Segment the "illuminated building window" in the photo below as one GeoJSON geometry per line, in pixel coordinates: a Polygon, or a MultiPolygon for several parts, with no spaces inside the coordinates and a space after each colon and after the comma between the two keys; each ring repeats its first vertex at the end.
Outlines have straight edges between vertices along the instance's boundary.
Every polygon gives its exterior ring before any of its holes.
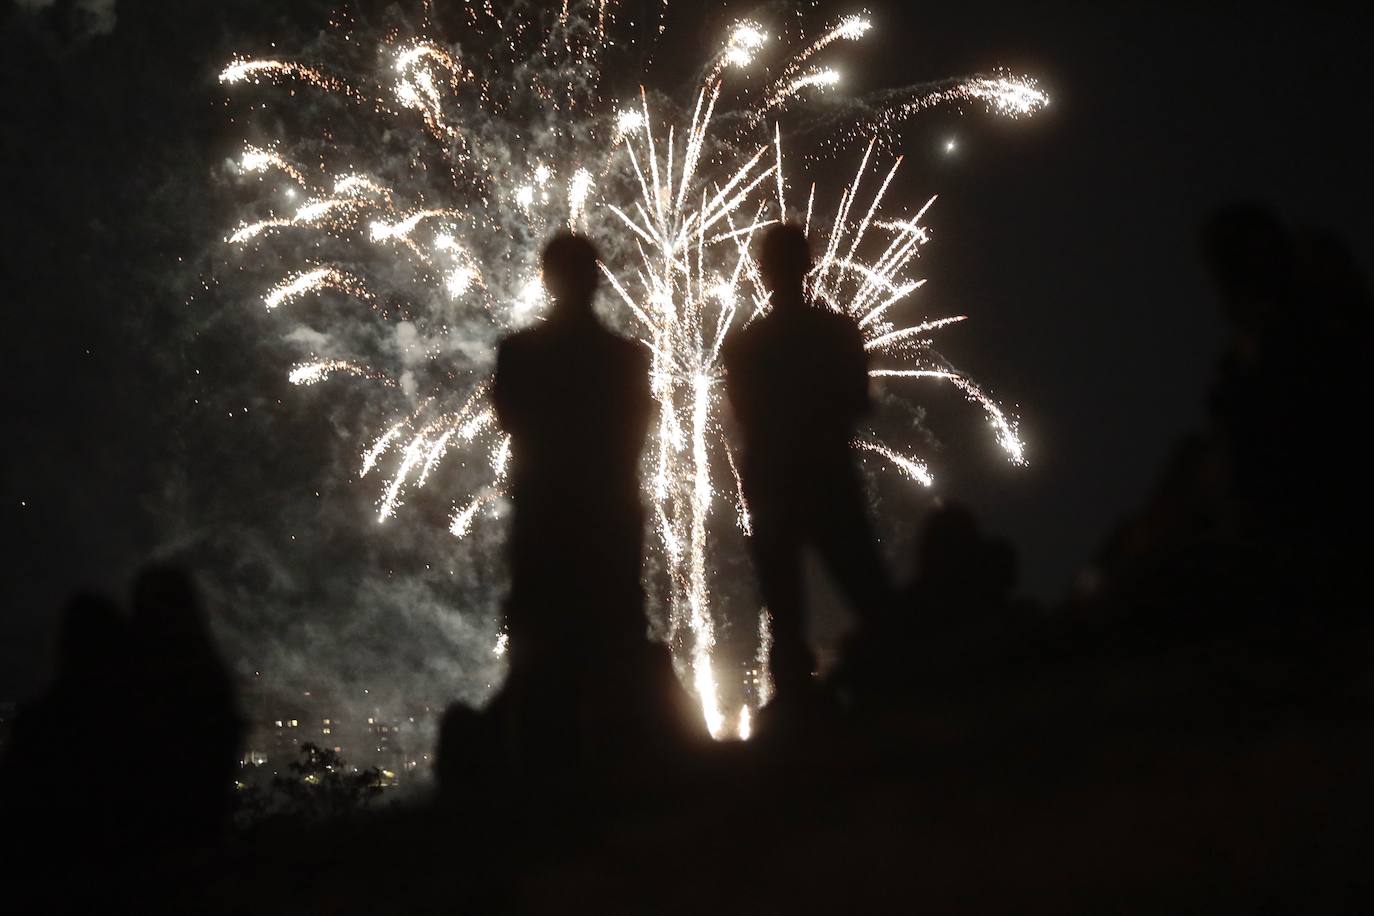
{"type": "Polygon", "coordinates": [[[275,720],[275,726],[279,728],[283,727],[283,721],[281,720],[275,720]]]}

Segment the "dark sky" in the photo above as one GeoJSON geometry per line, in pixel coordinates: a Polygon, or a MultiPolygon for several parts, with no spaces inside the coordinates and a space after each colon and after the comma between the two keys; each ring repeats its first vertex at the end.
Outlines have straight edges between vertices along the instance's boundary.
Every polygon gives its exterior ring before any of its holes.
{"type": "MultiPolygon", "coordinates": [[[[1365,24],[1340,11],[1258,2],[1197,5],[873,2],[876,30],[853,88],[878,88],[1005,66],[1038,76],[1055,102],[1036,120],[1007,122],[976,115],[933,115],[907,137],[905,181],[914,194],[939,192],[925,266],[934,300],[973,317],[946,340],[946,352],[1020,412],[1031,464],[1009,470],[959,438],[986,434],[974,423],[949,441],[948,493],[974,503],[992,529],[1011,536],[1022,553],[1026,589],[1044,598],[1062,595],[1115,521],[1140,502],[1176,438],[1202,421],[1208,376],[1223,336],[1197,250],[1197,230],[1209,211],[1229,200],[1269,202],[1295,226],[1330,229],[1346,238],[1368,269],[1370,250],[1365,24]]],[[[0,14],[4,172],[9,203],[1,254],[10,320],[4,336],[0,513],[7,570],[0,598],[0,699],[31,692],[47,673],[55,613],[63,598],[82,587],[122,589],[135,564],[170,535],[155,498],[179,480],[220,471],[184,447],[185,378],[172,369],[188,286],[196,280],[177,260],[193,261],[224,224],[206,177],[228,144],[212,76],[231,51],[277,36],[306,36],[326,19],[327,4],[218,3],[5,3],[0,14]]],[[[694,27],[690,4],[672,4],[670,34],[708,48],[714,35],[694,27]]]]}

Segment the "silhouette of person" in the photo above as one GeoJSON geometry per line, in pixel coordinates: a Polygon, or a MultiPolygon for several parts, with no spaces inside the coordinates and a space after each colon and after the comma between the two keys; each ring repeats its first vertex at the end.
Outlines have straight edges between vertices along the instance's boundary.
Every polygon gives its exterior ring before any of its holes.
{"type": "Polygon", "coordinates": [[[68,847],[113,845],[121,840],[129,815],[136,811],[133,761],[137,753],[129,729],[131,661],[129,627],[116,605],[105,599],[83,594],[69,603],[62,614],[58,637],[56,678],[48,692],[20,709],[0,773],[0,820],[15,839],[30,843],[50,838],[68,847]]]}
{"type": "MultiPolygon", "coordinates": [[[[510,549],[512,586],[506,611],[510,668],[503,702],[518,734],[513,740],[517,754],[589,756],[599,740],[624,730],[606,721],[618,715],[636,716],[635,703],[651,705],[663,699],[658,673],[668,661],[648,640],[640,578],[644,519],[638,479],[638,465],[652,410],[645,348],[608,330],[592,309],[599,271],[596,248],[585,238],[564,231],[553,238],[543,254],[543,279],[553,304],[546,321],[508,337],[499,348],[492,396],[498,420],[511,439],[513,520],[510,549]]],[[[644,707],[642,719],[665,719],[644,707]]]]}
{"type": "Polygon", "coordinates": [[[1321,703],[1343,691],[1342,679],[1361,676],[1360,631],[1367,619],[1364,531],[1371,511],[1363,451],[1341,439],[1361,421],[1369,396],[1369,292],[1355,262],[1341,242],[1324,235],[1310,240],[1265,206],[1239,202],[1216,212],[1202,228],[1203,254],[1230,334],[1210,392],[1206,426],[1178,445],[1151,497],[1109,540],[1097,559],[1098,600],[1129,621],[1145,645],[1207,647],[1213,677],[1224,678],[1249,711],[1297,703],[1321,703]]]}
{"type": "Polygon", "coordinates": [[[190,574],[175,566],[153,566],[141,571],[134,584],[131,623],[135,639],[137,730],[141,753],[158,764],[160,791],[145,801],[143,815],[152,843],[213,840],[223,830],[232,805],[233,782],[244,732],[231,675],[218,653],[190,574]]]}
{"type": "MultiPolygon", "coordinates": [[[[953,669],[971,670],[988,663],[1005,661],[1007,642],[1019,640],[1031,615],[1028,606],[1013,597],[1018,575],[1016,550],[1008,540],[985,534],[971,511],[958,503],[946,503],[933,512],[920,535],[917,551],[917,575],[898,596],[905,613],[902,623],[914,622],[917,634],[914,640],[926,654],[920,666],[947,679],[953,669]]],[[[905,645],[892,650],[908,656],[916,647],[905,645]]]]}
{"type": "Polygon", "coordinates": [[[1293,233],[1273,211],[1249,203],[1220,210],[1206,225],[1203,237],[1208,263],[1233,334],[1209,399],[1213,438],[1229,477],[1224,509],[1231,539],[1247,548],[1253,569],[1246,578],[1262,585],[1264,604],[1245,615],[1268,631],[1262,639],[1287,654],[1305,646],[1306,666],[1327,676],[1334,666],[1321,655],[1330,647],[1343,652],[1350,641],[1342,636],[1365,615],[1364,531],[1371,511],[1364,452],[1340,443],[1341,432],[1359,424],[1370,395],[1369,295],[1353,258],[1337,239],[1293,233]]]}
{"type": "MultiPolygon", "coordinates": [[[[1223,209],[1210,220],[1204,231],[1205,254],[1233,334],[1210,397],[1211,420],[1228,454],[1236,498],[1245,511],[1241,527],[1262,529],[1267,536],[1288,542],[1324,540],[1350,501],[1349,483],[1365,473],[1359,449],[1313,447],[1363,411],[1369,386],[1367,381],[1369,300],[1353,260],[1334,239],[1322,238],[1315,247],[1302,244],[1273,213],[1259,206],[1240,204],[1223,209]]],[[[1363,527],[1366,516],[1355,515],[1356,530],[1363,527]]]]}
{"type": "Polygon", "coordinates": [[[801,553],[812,545],[863,620],[870,623],[891,607],[890,585],[865,513],[862,489],[852,461],[851,445],[855,424],[869,409],[867,357],[857,322],[810,299],[804,287],[812,256],[804,231],[792,224],[772,226],[762,236],[758,253],[759,268],[771,299],[771,311],[728,341],[724,356],[728,396],[745,441],[741,477],[753,520],[752,552],[762,597],[774,620],[770,664],[778,701],[807,694],[816,660],[805,638],[801,553]]]}
{"type": "Polygon", "coordinates": [[[927,621],[930,628],[949,629],[957,626],[965,619],[988,615],[1008,605],[1016,579],[1016,558],[1014,550],[1006,540],[985,536],[971,511],[960,504],[947,504],[940,507],[927,521],[918,543],[918,576],[902,596],[910,610],[939,619],[927,621]]]}

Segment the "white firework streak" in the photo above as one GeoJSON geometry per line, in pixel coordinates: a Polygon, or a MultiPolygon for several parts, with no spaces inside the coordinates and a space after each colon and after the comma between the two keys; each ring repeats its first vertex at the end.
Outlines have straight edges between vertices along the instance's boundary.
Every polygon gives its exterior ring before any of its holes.
{"type": "Polygon", "coordinates": [[[375,380],[394,388],[396,383],[386,375],[361,364],[341,359],[327,359],[298,364],[288,373],[288,382],[293,385],[306,386],[317,384],[339,375],[347,375],[375,380]]]}
{"type": "Polygon", "coordinates": [[[270,289],[263,297],[264,304],[270,310],[322,289],[331,288],[348,293],[364,301],[370,301],[372,297],[365,287],[355,278],[336,268],[330,267],[322,267],[300,273],[288,278],[270,289]]]}
{"type": "Polygon", "coordinates": [[[923,486],[928,487],[932,486],[934,481],[925,464],[920,460],[901,455],[890,448],[880,443],[862,440],[855,440],[853,444],[857,448],[873,452],[880,455],[892,463],[904,474],[923,486]]]}
{"type": "MultiPolygon", "coordinates": [[[[602,60],[613,45],[614,8],[601,3],[587,19],[567,7],[546,23],[537,7],[520,6],[504,20],[488,8],[469,17],[472,49],[438,45],[420,34],[379,38],[381,66],[349,85],[319,67],[282,60],[235,59],[219,76],[226,87],[272,86],[290,79],[362,104],[348,107],[360,123],[354,158],[309,169],[292,164],[305,158],[279,146],[244,148],[238,172],[264,184],[277,172],[311,195],[291,216],[261,215],[242,221],[227,240],[244,253],[289,246],[305,254],[262,295],[269,311],[329,288],[347,293],[372,306],[358,321],[407,321],[407,345],[383,351],[386,359],[404,353],[403,371],[378,372],[340,356],[318,355],[292,369],[291,382],[310,386],[338,374],[378,381],[410,402],[362,451],[360,477],[387,466],[378,501],[378,520],[393,519],[451,452],[483,453],[491,475],[452,501],[449,529],[457,537],[467,537],[504,493],[512,443],[495,424],[484,383],[490,359],[452,368],[453,352],[490,351],[501,331],[539,320],[545,304],[534,256],[539,241],[561,225],[597,229],[616,324],[645,343],[651,354],[649,385],[658,410],[646,456],[645,492],[666,577],[666,633],[714,736],[729,731],[715,657],[711,516],[720,490],[728,493],[742,535],[752,532],[749,511],[723,428],[722,346],[729,333],[768,311],[768,298],[750,252],[757,231],[790,217],[781,124],[759,132],[766,113],[780,114],[838,82],[838,71],[811,60],[841,40],[859,42],[872,26],[863,16],[841,18],[770,71],[762,62],[775,41],[759,22],[739,22],[710,63],[687,116],[658,115],[644,88],[633,105],[600,90],[602,60]],[[404,163],[368,156],[366,119],[380,120],[389,136],[410,137],[404,163]],[[724,91],[733,74],[756,68],[758,77],[724,91]],[[513,34],[537,37],[536,49],[522,51],[513,34]],[[500,76],[519,69],[521,82],[500,76]]],[[[869,192],[876,139],[896,122],[934,104],[976,101],[1007,117],[1032,113],[1049,102],[1032,80],[995,73],[901,92],[869,112],[865,129],[871,138],[829,221],[816,212],[816,185],[810,185],[803,218],[819,254],[807,285],[813,297],[858,321],[869,353],[896,363],[871,370],[874,377],[939,379],[953,384],[987,413],[996,441],[1016,463],[1025,460],[1014,419],[935,351],[930,335],[966,316],[893,318],[911,313],[911,297],[925,282],[910,270],[929,236],[923,221],[933,197],[913,215],[882,214],[902,160],[896,158],[869,192]]],[[[924,487],[934,483],[924,461],[867,438],[854,443],[924,487]]],[[[735,718],[735,734],[748,736],[751,713],[746,705],[735,718]]],[[[361,44],[351,35],[338,53],[356,53],[361,44]]],[[[766,612],[760,617],[760,640],[769,633],[766,612]]]]}

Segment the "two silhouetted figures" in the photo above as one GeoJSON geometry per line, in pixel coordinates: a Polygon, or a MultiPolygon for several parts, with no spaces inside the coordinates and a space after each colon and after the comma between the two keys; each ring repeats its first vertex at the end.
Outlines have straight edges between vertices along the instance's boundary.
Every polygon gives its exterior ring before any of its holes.
{"type": "Polygon", "coordinates": [[[229,816],[242,731],[231,680],[216,651],[191,580],[184,572],[168,566],[146,569],[135,583],[131,614],[124,616],[117,604],[87,595],[72,600],[62,615],[59,634],[57,676],[49,692],[20,711],[0,773],[0,820],[22,834],[39,856],[51,844],[69,851],[141,852],[215,841],[229,816]]]}
{"type": "MultiPolygon", "coordinates": [[[[511,674],[501,704],[526,758],[541,755],[528,742],[546,742],[552,755],[594,741],[593,732],[636,733],[664,727],[682,705],[675,700],[666,653],[647,640],[641,577],[644,522],[638,468],[652,409],[647,351],[603,327],[591,309],[599,272],[596,250],[586,239],[563,232],[545,250],[542,275],[553,304],[547,321],[511,336],[500,347],[492,393],[498,419],[512,440],[514,518],[510,552],[513,583],[507,612],[511,674]],[[604,730],[588,719],[609,717],[604,730]]],[[[887,577],[874,546],[850,452],[855,423],[868,409],[867,359],[856,322],[810,301],[804,289],[811,255],[803,232],[785,224],[766,231],[758,258],[771,297],[773,310],[732,341],[726,353],[729,397],[744,435],[743,484],[753,518],[754,555],[762,596],[773,617],[772,670],[780,708],[811,692],[815,660],[806,642],[801,568],[802,548],[813,544],[861,613],[875,615],[889,604],[887,577]]]]}

